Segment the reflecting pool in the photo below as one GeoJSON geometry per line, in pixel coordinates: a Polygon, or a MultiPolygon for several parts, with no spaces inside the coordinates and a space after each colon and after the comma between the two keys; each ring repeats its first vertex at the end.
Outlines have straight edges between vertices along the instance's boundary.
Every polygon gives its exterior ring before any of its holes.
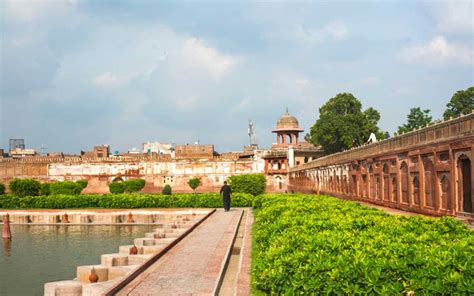
{"type": "Polygon", "coordinates": [[[44,283],[54,281],[72,279],[76,277],[76,266],[84,265],[100,264],[100,255],[110,253],[117,253],[120,245],[132,244],[134,238],[143,237],[145,232],[149,232],[157,226],[149,225],[139,225],[135,226],[125,225],[120,226],[110,225],[85,226],[81,225],[11,225],[12,240],[2,240],[2,252],[0,258],[0,295],[43,295],[44,283]]]}

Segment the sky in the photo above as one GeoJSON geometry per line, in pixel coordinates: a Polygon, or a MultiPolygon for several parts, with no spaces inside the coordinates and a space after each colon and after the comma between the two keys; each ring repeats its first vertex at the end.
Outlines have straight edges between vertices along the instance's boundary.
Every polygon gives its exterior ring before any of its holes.
{"type": "Polygon", "coordinates": [[[350,92],[362,102],[363,108],[373,107],[381,113],[380,128],[392,134],[404,122],[411,107],[429,108],[434,119],[441,118],[449,99],[457,91],[474,85],[474,1],[324,1],[275,2],[231,1],[60,1],[18,1],[0,0],[0,148],[8,149],[8,138],[24,138],[27,147],[53,152],[78,153],[98,144],[109,144],[113,150],[126,151],[148,141],[213,144],[218,152],[241,150],[248,142],[247,128],[249,119],[253,120],[258,144],[268,148],[277,138],[270,132],[286,109],[298,119],[306,133],[319,116],[319,109],[325,102],[339,93],[350,92]]]}

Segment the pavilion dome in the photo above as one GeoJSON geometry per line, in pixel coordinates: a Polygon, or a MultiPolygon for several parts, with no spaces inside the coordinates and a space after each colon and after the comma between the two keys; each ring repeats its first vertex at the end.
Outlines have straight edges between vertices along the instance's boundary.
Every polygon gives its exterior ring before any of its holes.
{"type": "Polygon", "coordinates": [[[275,131],[296,130],[298,131],[303,130],[299,127],[299,123],[295,116],[289,115],[288,110],[277,120],[276,129],[275,131]]]}

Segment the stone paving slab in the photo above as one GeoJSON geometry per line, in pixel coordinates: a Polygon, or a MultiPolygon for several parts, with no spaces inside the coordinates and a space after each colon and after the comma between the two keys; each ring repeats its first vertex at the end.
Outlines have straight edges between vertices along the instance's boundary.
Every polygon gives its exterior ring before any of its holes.
{"type": "Polygon", "coordinates": [[[223,264],[227,258],[228,249],[233,240],[235,230],[240,220],[243,209],[233,209],[228,212],[218,210],[154,264],[123,289],[116,295],[208,295],[212,294],[220,278],[220,274],[223,264]]]}

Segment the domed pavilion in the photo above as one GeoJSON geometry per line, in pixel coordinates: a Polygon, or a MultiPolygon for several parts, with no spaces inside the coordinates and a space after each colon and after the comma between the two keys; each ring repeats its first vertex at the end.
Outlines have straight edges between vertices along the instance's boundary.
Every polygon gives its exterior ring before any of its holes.
{"type": "Polygon", "coordinates": [[[281,146],[298,145],[299,143],[299,133],[304,131],[300,128],[298,120],[294,116],[290,115],[287,108],[285,113],[277,121],[276,128],[272,132],[277,134],[277,146],[281,146]]]}

